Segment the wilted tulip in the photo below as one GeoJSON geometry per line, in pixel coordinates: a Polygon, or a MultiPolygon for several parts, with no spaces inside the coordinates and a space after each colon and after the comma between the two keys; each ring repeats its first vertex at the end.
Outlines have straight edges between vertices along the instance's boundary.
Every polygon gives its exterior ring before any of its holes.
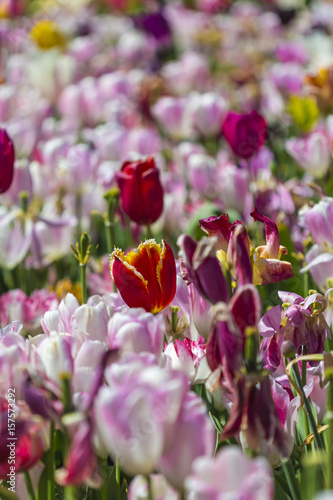
{"type": "Polygon", "coordinates": [[[183,263],[183,277],[186,282],[193,284],[202,297],[214,304],[218,302],[228,302],[228,287],[219,262],[215,254],[215,247],[216,239],[210,238],[202,238],[198,243],[187,235],[181,235],[177,242],[182,251],[183,263]]]}
{"type": "Polygon", "coordinates": [[[13,179],[14,169],[14,162],[15,158],[14,147],[12,142],[5,129],[0,129],[0,194],[8,190],[11,184],[13,179]]]}
{"type": "Polygon", "coordinates": [[[148,159],[134,162],[125,162],[122,167],[121,171],[116,174],[123,210],[135,223],[142,225],[149,225],[156,221],[162,213],[163,205],[163,189],[159,177],[159,171],[156,166],[153,157],[146,158],[148,159]]]}
{"type": "Polygon", "coordinates": [[[251,214],[254,220],[262,222],[265,224],[266,237],[266,245],[263,245],[256,248],[253,258],[254,266],[253,270],[254,274],[254,284],[263,284],[276,283],[294,276],[292,266],[290,262],[280,260],[282,254],[287,254],[288,252],[287,248],[283,246],[280,246],[280,239],[278,230],[276,224],[267,217],[259,213],[255,207],[251,214]]]}
{"type": "Polygon", "coordinates": [[[146,311],[156,313],[168,306],[173,299],[176,291],[176,266],[174,257],[171,249],[168,244],[162,240],[162,247],[151,239],[141,243],[139,247],[125,254],[120,249],[116,249],[112,254],[110,260],[110,265],[111,275],[123,299],[129,307],[143,307],[146,311]]]}
{"type": "Polygon", "coordinates": [[[227,115],[222,127],[222,132],[234,153],[241,158],[247,159],[257,153],[264,143],[267,135],[267,125],[264,118],[255,111],[250,112],[252,113],[242,115],[231,111],[227,115]]]}

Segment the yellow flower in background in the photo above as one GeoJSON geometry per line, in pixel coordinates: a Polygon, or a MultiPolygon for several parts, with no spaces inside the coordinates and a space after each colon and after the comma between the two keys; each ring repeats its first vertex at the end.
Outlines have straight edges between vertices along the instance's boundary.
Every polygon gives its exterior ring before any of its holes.
{"type": "Polygon", "coordinates": [[[319,117],[319,110],[315,98],[308,96],[303,97],[295,96],[291,96],[289,104],[289,112],[293,117],[295,122],[302,132],[309,132],[314,125],[317,121],[319,117]]]}
{"type": "Polygon", "coordinates": [[[57,47],[65,47],[65,38],[63,34],[60,30],[58,26],[54,21],[48,20],[41,20],[33,26],[30,32],[30,36],[34,41],[40,49],[45,50],[51,49],[57,47]]]}
{"type": "Polygon", "coordinates": [[[57,282],[55,286],[55,291],[59,299],[60,300],[64,299],[67,294],[70,293],[74,295],[76,297],[80,304],[82,304],[82,295],[81,286],[79,282],[72,283],[70,279],[68,278],[64,278],[64,279],[57,282]]]}

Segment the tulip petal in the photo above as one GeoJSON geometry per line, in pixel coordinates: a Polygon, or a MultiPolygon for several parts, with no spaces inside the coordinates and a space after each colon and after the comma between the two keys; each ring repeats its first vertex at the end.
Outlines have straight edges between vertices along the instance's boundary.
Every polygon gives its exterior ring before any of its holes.
{"type": "Polygon", "coordinates": [[[237,289],[230,301],[229,306],[231,311],[240,330],[244,333],[246,326],[257,326],[261,315],[261,302],[259,293],[257,289],[254,285],[250,284],[237,289]]]}
{"type": "Polygon", "coordinates": [[[126,262],[126,261],[119,250],[118,255],[113,252],[110,265],[113,279],[123,299],[129,307],[142,307],[148,311],[150,311],[150,303],[148,291],[148,286],[147,282],[139,272],[131,265],[126,262]]]}
{"type": "Polygon", "coordinates": [[[172,251],[169,245],[162,239],[162,252],[158,263],[156,269],[157,278],[161,289],[161,295],[160,310],[168,306],[173,299],[175,295],[176,291],[176,284],[177,280],[176,267],[175,259],[172,251]]]}
{"type": "Polygon", "coordinates": [[[255,221],[263,222],[265,224],[266,238],[267,247],[270,259],[275,259],[279,258],[280,244],[280,239],[278,231],[276,224],[267,217],[259,213],[255,206],[254,209],[250,214],[255,221]]]}
{"type": "Polygon", "coordinates": [[[255,262],[255,269],[261,280],[263,285],[271,283],[277,283],[283,280],[288,279],[294,276],[293,269],[291,263],[285,261],[281,261],[277,259],[260,259],[255,262]]]}

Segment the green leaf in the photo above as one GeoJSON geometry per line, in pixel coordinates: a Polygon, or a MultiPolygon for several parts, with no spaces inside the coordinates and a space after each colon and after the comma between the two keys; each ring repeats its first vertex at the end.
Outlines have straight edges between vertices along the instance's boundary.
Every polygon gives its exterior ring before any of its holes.
{"type": "Polygon", "coordinates": [[[0,485],[0,496],[1,500],[19,500],[18,496],[13,492],[8,490],[8,489],[3,486],[0,485]]]}
{"type": "Polygon", "coordinates": [[[46,465],[41,475],[39,480],[37,496],[38,500],[42,500],[47,498],[48,492],[48,460],[46,460],[46,465]]]}
{"type": "Polygon", "coordinates": [[[210,412],[209,411],[209,415],[213,423],[216,430],[219,434],[222,433],[223,429],[220,421],[210,412]]]}
{"type": "Polygon", "coordinates": [[[289,500],[290,498],[289,494],[287,493],[289,490],[288,486],[284,478],[276,471],[274,471],[275,484],[274,499],[275,500],[289,500]]]}

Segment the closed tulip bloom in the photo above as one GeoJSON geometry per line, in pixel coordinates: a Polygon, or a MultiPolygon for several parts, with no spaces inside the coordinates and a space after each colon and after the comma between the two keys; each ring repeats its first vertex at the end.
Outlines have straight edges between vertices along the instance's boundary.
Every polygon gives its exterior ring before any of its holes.
{"type": "Polygon", "coordinates": [[[259,151],[266,139],[267,133],[267,125],[265,119],[255,111],[248,114],[239,114],[232,111],[227,114],[227,116],[222,127],[222,133],[229,144],[235,155],[245,159],[249,158],[259,151]]]}
{"type": "Polygon", "coordinates": [[[168,306],[173,299],[176,291],[176,265],[172,250],[167,243],[162,240],[162,247],[151,239],[141,243],[139,247],[125,254],[120,249],[116,249],[111,255],[110,264],[111,275],[123,299],[129,307],[142,307],[149,312],[156,313],[168,306]]]}
{"type": "Polygon", "coordinates": [[[14,150],[14,146],[5,129],[0,129],[0,194],[8,190],[13,180],[15,155],[14,150]]]}
{"type": "Polygon", "coordinates": [[[160,217],[163,207],[163,189],[159,177],[159,171],[156,166],[153,158],[150,157],[145,160],[141,160],[133,162],[125,162],[120,172],[116,174],[117,181],[119,186],[122,205],[124,212],[129,216],[131,220],[141,225],[148,225],[153,223],[160,217]]]}

